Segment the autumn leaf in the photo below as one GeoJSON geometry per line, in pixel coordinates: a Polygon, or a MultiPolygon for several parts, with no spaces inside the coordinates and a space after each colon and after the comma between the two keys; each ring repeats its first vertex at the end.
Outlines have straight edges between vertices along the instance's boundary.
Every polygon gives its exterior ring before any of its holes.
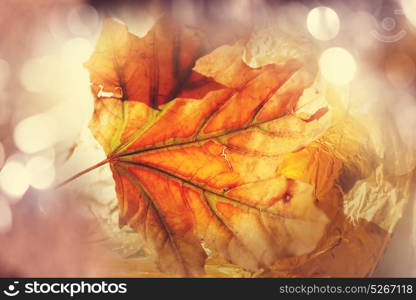
{"type": "Polygon", "coordinates": [[[331,124],[331,114],[325,106],[310,112],[299,108],[298,101],[305,89],[311,85],[314,74],[305,75],[304,63],[298,59],[291,59],[257,68],[251,68],[243,62],[244,42],[220,46],[208,54],[203,51],[203,37],[193,29],[173,25],[163,18],[145,37],[140,38],[128,32],[127,27],[107,19],[93,55],[86,64],[90,74],[95,102],[95,110],[90,125],[91,130],[106,152],[116,185],[120,211],[120,225],[129,225],[141,234],[157,255],[158,265],[162,271],[183,276],[198,276],[203,275],[207,249],[217,252],[226,260],[253,272],[262,268],[266,269],[279,259],[308,253],[315,249],[330,220],[324,211],[317,205],[314,185],[297,176],[289,176],[283,162],[288,161],[288,155],[293,155],[321,137],[331,124]]]}
{"type": "Polygon", "coordinates": [[[201,98],[208,91],[219,87],[219,85],[208,78],[201,76],[192,70],[196,59],[207,51],[203,41],[202,33],[186,28],[181,28],[167,17],[160,20],[156,26],[142,39],[129,32],[126,26],[111,19],[107,19],[103,25],[103,32],[97,44],[95,52],[85,65],[90,72],[92,92],[101,100],[96,102],[96,108],[91,124],[95,136],[107,152],[114,149],[117,144],[143,125],[151,113],[149,106],[155,109],[177,97],[201,98]]]}

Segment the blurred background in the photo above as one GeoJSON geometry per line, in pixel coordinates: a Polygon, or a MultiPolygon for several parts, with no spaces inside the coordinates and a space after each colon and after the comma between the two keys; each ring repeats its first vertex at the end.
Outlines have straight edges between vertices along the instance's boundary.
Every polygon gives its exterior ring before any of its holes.
{"type": "MultiPolygon", "coordinates": [[[[57,0],[1,0],[0,6],[0,276],[115,276],[111,267],[104,264],[109,254],[104,247],[91,246],[91,241],[105,239],[106,234],[97,230],[96,221],[101,218],[106,225],[103,230],[114,231],[117,223],[117,216],[114,187],[109,169],[104,167],[87,175],[67,188],[56,190],[50,189],[54,184],[102,160],[105,155],[86,128],[93,111],[93,98],[90,92],[88,72],[82,65],[91,54],[100,31],[102,18],[110,15],[127,24],[131,32],[139,36],[144,36],[159,15],[168,11],[189,23],[199,23],[214,30],[227,24],[227,31],[239,32],[271,20],[281,31],[298,32],[315,40],[320,52],[319,63],[320,72],[329,81],[337,85],[351,84],[352,93],[360,100],[351,108],[365,114],[378,101],[385,102],[393,117],[400,136],[410,151],[416,151],[416,0],[391,1],[373,0],[332,1],[212,0],[143,1],[57,0]],[[92,201],[103,209],[91,212],[78,201],[92,201]]],[[[382,260],[373,276],[416,276],[416,223],[415,190],[382,260]]],[[[119,241],[114,247],[124,257],[140,256],[141,243],[133,232],[125,230],[114,233],[119,241]]],[[[414,173],[416,161],[406,161],[407,168],[414,173]]]]}

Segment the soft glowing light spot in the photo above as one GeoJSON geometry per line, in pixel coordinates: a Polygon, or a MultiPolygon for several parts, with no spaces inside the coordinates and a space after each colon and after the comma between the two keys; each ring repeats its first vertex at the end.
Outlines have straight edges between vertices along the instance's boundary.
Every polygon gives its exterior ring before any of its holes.
{"type": "Polygon", "coordinates": [[[3,191],[7,194],[12,197],[17,197],[15,198],[21,197],[25,193],[29,186],[29,178],[28,174],[24,165],[19,162],[15,161],[8,161],[3,168],[0,173],[0,185],[3,191]]]}
{"type": "Polygon", "coordinates": [[[32,53],[34,57],[40,57],[46,54],[46,53],[51,54],[55,52],[60,46],[62,42],[55,39],[52,34],[48,31],[44,31],[44,32],[34,35],[32,44],[31,49],[31,53],[32,53]]]}
{"type": "Polygon", "coordinates": [[[309,12],[307,19],[307,27],[312,36],[317,39],[325,41],[332,39],[338,34],[340,26],[339,18],[336,12],[330,8],[326,7],[316,7],[309,12]]]}
{"type": "Polygon", "coordinates": [[[74,64],[78,65],[82,67],[82,65],[90,56],[93,50],[91,43],[87,39],[81,38],[75,38],[68,41],[63,45],[61,53],[61,58],[64,63],[69,64],[74,64]]]}
{"type": "Polygon", "coordinates": [[[386,59],[385,65],[385,69],[386,75],[390,82],[397,88],[401,89],[405,89],[411,86],[414,81],[416,73],[415,63],[413,61],[408,55],[398,52],[400,53],[395,53],[390,56],[386,59]]]}
{"type": "Polygon", "coordinates": [[[362,11],[357,11],[348,16],[349,23],[348,26],[348,30],[345,32],[350,36],[355,48],[360,51],[365,51],[377,46],[377,43],[374,43],[374,38],[369,38],[368,33],[372,33],[375,29],[377,22],[376,18],[368,12],[362,11]]]}
{"type": "MultiPolygon", "coordinates": [[[[65,101],[58,105],[52,108],[48,113],[53,116],[55,120],[59,120],[59,136],[57,136],[57,140],[63,140],[76,137],[84,126],[86,126],[90,119],[93,111],[93,106],[89,102],[81,103],[78,100],[80,99],[68,99],[68,101],[65,101]]],[[[91,96],[83,98],[85,100],[89,100],[91,96]]]]}
{"type": "Polygon", "coordinates": [[[33,187],[37,189],[46,189],[50,187],[54,181],[55,177],[55,171],[53,163],[49,158],[41,156],[37,156],[32,158],[28,161],[26,165],[26,169],[29,175],[29,184],[33,187]]]}
{"type": "MultiPolygon", "coordinates": [[[[81,110],[91,110],[93,106],[93,98],[90,91],[89,80],[89,75],[88,70],[82,66],[90,56],[93,50],[89,41],[82,38],[75,38],[66,42],[61,49],[60,54],[60,59],[59,64],[60,68],[60,72],[56,80],[54,91],[60,95],[59,98],[61,103],[59,105],[63,104],[76,107],[81,110]]],[[[67,112],[66,119],[70,118],[67,112]]],[[[79,116],[72,116],[76,118],[79,116]]]]}
{"type": "Polygon", "coordinates": [[[0,199],[0,233],[6,233],[11,229],[12,223],[12,214],[11,209],[8,202],[5,199],[1,198],[0,199]]]}
{"type": "Polygon", "coordinates": [[[22,84],[25,88],[27,90],[35,93],[44,91],[44,90],[54,86],[54,80],[57,75],[57,61],[55,57],[51,56],[43,56],[45,57],[34,58],[26,61],[20,74],[20,79],[22,84]]]}
{"type": "Polygon", "coordinates": [[[23,120],[17,125],[14,131],[14,140],[17,147],[22,151],[26,153],[34,153],[48,148],[54,145],[56,141],[58,136],[57,131],[60,130],[56,120],[47,114],[45,113],[32,116],[23,120]]]}
{"type": "Polygon", "coordinates": [[[22,84],[28,91],[33,92],[40,92],[46,87],[47,83],[41,75],[42,63],[41,59],[32,59],[27,61],[26,61],[20,74],[20,79],[22,84]]]}
{"type": "Polygon", "coordinates": [[[0,59],[0,90],[4,89],[9,79],[10,67],[7,61],[0,59]]]}
{"type": "Polygon", "coordinates": [[[88,5],[82,4],[70,10],[67,19],[68,27],[71,32],[76,35],[88,35],[92,34],[97,27],[99,21],[99,17],[97,11],[92,7],[88,5]]]}
{"type": "Polygon", "coordinates": [[[58,5],[58,2],[53,8],[49,10],[47,15],[48,21],[48,26],[50,34],[54,37],[54,39],[60,42],[61,42],[68,38],[70,34],[70,33],[68,29],[67,24],[65,21],[68,12],[65,5],[58,5]]]}
{"type": "Polygon", "coordinates": [[[356,72],[357,67],[355,61],[353,57],[348,51],[343,48],[338,47],[334,47],[325,50],[321,55],[319,62],[319,67],[321,72],[325,79],[336,85],[344,85],[350,82],[353,78],[356,72]]]}
{"type": "Polygon", "coordinates": [[[403,8],[404,13],[408,19],[413,25],[414,26],[416,26],[416,1],[412,0],[401,0],[402,10],[403,8]]]}

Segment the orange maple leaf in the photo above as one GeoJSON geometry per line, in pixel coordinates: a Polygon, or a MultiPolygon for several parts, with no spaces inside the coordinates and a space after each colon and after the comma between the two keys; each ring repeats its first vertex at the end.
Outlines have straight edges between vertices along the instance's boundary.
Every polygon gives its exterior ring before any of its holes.
{"type": "Polygon", "coordinates": [[[277,172],[285,154],[297,151],[319,138],[329,126],[330,118],[327,108],[321,108],[310,114],[296,112],[296,105],[305,88],[312,82],[301,75],[303,63],[291,58],[280,64],[271,64],[258,68],[250,68],[241,58],[245,47],[242,43],[221,46],[208,54],[203,42],[203,36],[193,29],[177,26],[162,18],[143,39],[128,32],[125,26],[107,19],[93,55],[86,64],[90,74],[95,101],[95,111],[89,127],[106,152],[116,185],[120,209],[120,224],[130,226],[142,235],[157,255],[157,261],[161,271],[184,276],[199,276],[203,274],[207,248],[220,254],[224,259],[252,271],[268,267],[280,258],[304,254],[314,250],[329,221],[328,216],[316,205],[313,185],[283,175],[277,172]]]}

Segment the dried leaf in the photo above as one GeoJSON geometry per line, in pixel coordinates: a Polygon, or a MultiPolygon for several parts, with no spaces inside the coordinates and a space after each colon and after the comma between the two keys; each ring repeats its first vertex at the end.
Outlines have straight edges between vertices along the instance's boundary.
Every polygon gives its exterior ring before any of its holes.
{"type": "Polygon", "coordinates": [[[93,55],[85,65],[90,73],[92,92],[100,101],[96,102],[94,115],[90,125],[94,135],[108,153],[114,149],[115,145],[120,144],[120,140],[124,140],[145,123],[152,113],[150,107],[155,109],[177,97],[202,98],[206,92],[220,87],[208,78],[200,75],[192,70],[196,59],[206,51],[201,33],[197,31],[182,27],[172,22],[168,18],[164,18],[142,39],[129,32],[126,26],[111,19],[104,21],[103,32],[98,41],[93,55]]]}
{"type": "Polygon", "coordinates": [[[142,234],[157,255],[159,268],[165,272],[187,276],[203,275],[206,256],[205,248],[220,254],[226,260],[253,272],[270,267],[278,259],[306,254],[315,249],[330,221],[324,210],[317,205],[313,180],[288,175],[281,165],[291,153],[298,151],[320,138],[330,125],[331,117],[327,107],[320,107],[311,112],[296,112],[297,102],[313,76],[309,71],[307,77],[301,59],[290,59],[256,68],[251,68],[243,62],[244,45],[240,43],[222,46],[195,61],[202,42],[196,33],[188,29],[180,33],[182,47],[172,47],[173,27],[162,20],[142,39],[130,34],[125,27],[112,21],[107,21],[95,51],[86,65],[91,74],[92,90],[95,95],[95,110],[90,128],[107,153],[116,186],[120,209],[120,224],[130,226],[142,234]],[[97,86],[102,86],[109,93],[107,98],[97,91],[97,86]],[[117,93],[117,88],[121,89],[120,97],[117,93]],[[164,51],[154,52],[154,48],[164,51]],[[180,57],[186,58],[183,64],[180,57]]]}

